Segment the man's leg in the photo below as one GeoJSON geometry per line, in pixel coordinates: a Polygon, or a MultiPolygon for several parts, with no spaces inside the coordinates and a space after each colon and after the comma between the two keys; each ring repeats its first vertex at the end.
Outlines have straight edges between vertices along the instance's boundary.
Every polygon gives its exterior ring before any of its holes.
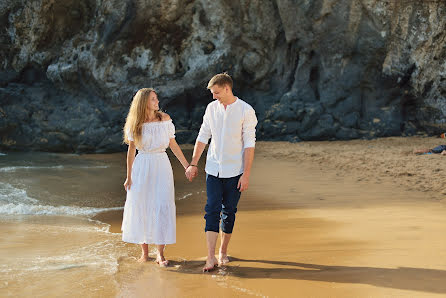
{"type": "Polygon", "coordinates": [[[215,249],[218,236],[217,232],[210,231],[206,231],[206,235],[207,247],[208,251],[206,263],[203,269],[203,271],[208,271],[212,269],[218,264],[218,260],[215,257],[215,249]]]}
{"type": "Polygon", "coordinates": [[[221,235],[221,245],[219,250],[219,254],[218,263],[221,265],[225,265],[223,264],[229,263],[229,259],[227,255],[227,248],[232,234],[230,234],[224,233],[222,230],[221,235]]]}
{"type": "Polygon", "coordinates": [[[225,264],[229,262],[229,258],[227,256],[227,250],[229,243],[232,234],[235,221],[235,215],[237,211],[237,207],[241,194],[237,188],[237,185],[240,178],[240,174],[239,176],[224,179],[223,188],[223,199],[221,217],[221,245],[219,251],[219,260],[218,260],[220,264],[225,264]]]}
{"type": "Polygon", "coordinates": [[[207,202],[205,208],[206,213],[204,217],[206,220],[205,232],[206,232],[207,249],[208,249],[206,265],[202,270],[207,271],[213,269],[218,262],[215,256],[215,248],[219,230],[220,214],[222,206],[223,187],[221,179],[218,178],[211,175],[206,175],[207,198],[207,202]]]}

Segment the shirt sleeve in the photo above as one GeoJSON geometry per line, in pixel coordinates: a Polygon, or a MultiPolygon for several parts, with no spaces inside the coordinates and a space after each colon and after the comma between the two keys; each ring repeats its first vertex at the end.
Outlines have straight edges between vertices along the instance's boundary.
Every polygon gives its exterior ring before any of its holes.
{"type": "Polygon", "coordinates": [[[256,139],[255,136],[256,129],[255,128],[258,122],[255,113],[254,109],[250,106],[249,107],[245,113],[242,129],[244,148],[254,148],[256,139]]]}
{"type": "Polygon", "coordinates": [[[171,139],[175,138],[175,127],[173,123],[171,121],[168,126],[168,129],[169,139],[171,139]]]}
{"type": "Polygon", "coordinates": [[[133,134],[134,133],[130,132],[130,129],[126,129],[127,140],[128,139],[130,141],[134,141],[133,134]]]}
{"type": "Polygon", "coordinates": [[[202,143],[207,144],[211,136],[211,131],[210,127],[209,118],[210,109],[209,104],[206,109],[205,113],[203,117],[203,122],[200,129],[199,133],[196,140],[202,143]]]}

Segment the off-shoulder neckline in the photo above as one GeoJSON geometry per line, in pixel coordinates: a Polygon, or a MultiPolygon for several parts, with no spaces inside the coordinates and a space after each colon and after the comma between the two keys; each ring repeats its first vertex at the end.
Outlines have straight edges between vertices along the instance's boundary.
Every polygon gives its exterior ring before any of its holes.
{"type": "Polygon", "coordinates": [[[143,125],[146,124],[161,124],[166,122],[170,122],[173,120],[171,119],[167,119],[169,120],[158,121],[148,122],[144,122],[143,125]]]}

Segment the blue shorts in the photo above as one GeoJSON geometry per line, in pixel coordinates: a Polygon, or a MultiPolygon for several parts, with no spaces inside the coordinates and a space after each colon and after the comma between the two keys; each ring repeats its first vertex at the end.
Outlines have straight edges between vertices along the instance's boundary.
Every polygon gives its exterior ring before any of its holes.
{"type": "Polygon", "coordinates": [[[231,234],[233,230],[237,208],[241,193],[237,187],[241,175],[229,178],[221,178],[206,174],[207,202],[205,208],[206,213],[204,217],[206,221],[205,231],[210,231],[219,232],[219,225],[224,233],[231,234]]]}
{"type": "Polygon", "coordinates": [[[445,150],[446,150],[446,145],[440,145],[432,149],[431,150],[432,153],[440,153],[445,150]]]}

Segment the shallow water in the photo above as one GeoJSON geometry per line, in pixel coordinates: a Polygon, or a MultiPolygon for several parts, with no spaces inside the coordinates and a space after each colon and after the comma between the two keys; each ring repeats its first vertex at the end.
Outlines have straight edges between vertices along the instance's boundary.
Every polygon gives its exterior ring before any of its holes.
{"type": "Polygon", "coordinates": [[[101,211],[122,209],[120,202],[122,194],[118,188],[110,187],[110,180],[117,179],[120,164],[88,159],[77,155],[41,153],[8,153],[0,156],[0,220],[2,227],[0,234],[0,295],[17,296],[56,296],[74,293],[78,295],[90,295],[104,290],[97,285],[105,285],[108,293],[116,292],[116,287],[109,277],[117,271],[117,258],[127,251],[117,235],[108,232],[109,225],[89,219],[101,211]]]}
{"type": "MultiPolygon", "coordinates": [[[[116,280],[119,264],[125,264],[127,259],[133,264],[138,252],[137,246],[122,243],[119,229],[114,234],[109,231],[110,225],[93,219],[98,214],[105,211],[114,211],[121,215],[125,199],[125,192],[122,186],[125,173],[125,154],[95,155],[84,155],[41,153],[1,153],[0,158],[0,223],[2,227],[0,233],[0,296],[57,296],[64,295],[87,296],[96,295],[103,296],[116,295],[122,288],[116,280]]],[[[177,181],[177,200],[184,200],[191,196],[190,192],[181,191],[181,187],[177,181]]]]}

